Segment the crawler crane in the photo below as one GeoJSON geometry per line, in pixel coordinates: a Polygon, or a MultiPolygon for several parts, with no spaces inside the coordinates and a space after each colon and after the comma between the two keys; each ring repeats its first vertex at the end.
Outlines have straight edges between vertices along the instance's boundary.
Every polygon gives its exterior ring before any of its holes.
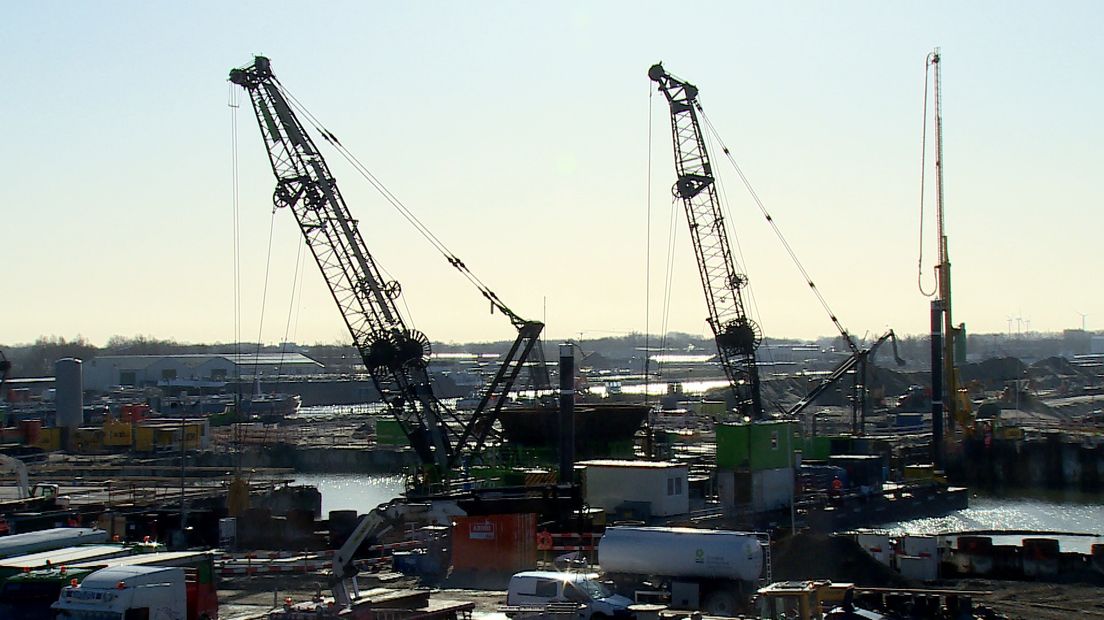
{"type": "MultiPolygon", "coordinates": [[[[507,316],[518,331],[518,336],[471,416],[463,420],[435,397],[427,369],[431,345],[425,335],[411,327],[396,304],[402,290],[398,282],[386,280],[366,245],[326,163],[292,106],[295,102],[274,75],[268,58],[258,56],[251,65],[230,71],[230,81],[244,88],[251,100],[277,182],[273,198],[274,206],[292,211],[375,386],[425,467],[436,477],[448,477],[464,459],[480,453],[518,375],[538,344],[543,323],[524,320],[504,305],[492,291],[481,286],[480,290],[495,308],[507,316]]],[[[462,272],[468,270],[458,258],[449,255],[449,262],[462,272]]],[[[329,141],[336,142],[331,133],[322,134],[329,141]]]]}
{"type": "Polygon", "coordinates": [[[730,247],[714,176],[698,116],[697,87],[671,75],[659,63],[650,68],[648,74],[669,102],[677,178],[672,192],[682,201],[689,225],[699,272],[703,284],[709,316],[707,320],[713,333],[720,361],[735,397],[735,408],[738,415],[757,420],[763,417],[759,372],[755,354],[762,340],[761,329],[747,316],[743,296],[748,277],[737,270],[730,247]]]}

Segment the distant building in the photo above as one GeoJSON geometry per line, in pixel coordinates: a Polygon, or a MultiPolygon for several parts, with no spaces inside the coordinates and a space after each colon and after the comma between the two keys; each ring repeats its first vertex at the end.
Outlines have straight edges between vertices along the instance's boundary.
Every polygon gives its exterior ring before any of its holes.
{"type": "Polygon", "coordinates": [[[255,377],[298,376],[318,374],[323,371],[325,365],[300,353],[226,353],[222,354],[140,355],[119,355],[99,356],[83,364],[83,383],[86,390],[105,391],[115,386],[142,387],[182,387],[205,388],[218,387],[238,377],[255,377]]]}
{"type": "Polygon", "coordinates": [[[1062,332],[1063,347],[1063,351],[1067,356],[1088,354],[1092,352],[1094,336],[1085,330],[1079,329],[1067,329],[1062,332]]]}

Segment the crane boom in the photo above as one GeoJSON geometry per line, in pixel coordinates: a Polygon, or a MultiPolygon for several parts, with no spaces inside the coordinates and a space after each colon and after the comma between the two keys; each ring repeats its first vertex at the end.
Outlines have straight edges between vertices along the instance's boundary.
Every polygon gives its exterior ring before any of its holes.
{"type": "Polygon", "coordinates": [[[747,277],[737,270],[730,247],[712,168],[698,117],[698,88],[667,73],[661,64],[656,64],[647,72],[669,102],[677,179],[672,193],[683,201],[709,314],[708,322],[714,335],[721,364],[734,393],[737,413],[755,419],[761,419],[763,411],[758,368],[755,355],[762,339],[760,328],[746,315],[742,291],[747,284],[747,277]]]}
{"type": "MultiPolygon", "coordinates": [[[[408,325],[395,303],[402,291],[398,282],[386,280],[368,249],[328,167],[294,111],[267,58],[258,56],[252,65],[230,71],[230,80],[248,91],[278,185],[272,198],[276,207],[292,210],[375,386],[423,464],[435,466],[441,475],[448,475],[462,457],[481,451],[522,368],[528,364],[538,391],[549,384],[539,340],[544,324],[524,319],[508,308],[495,293],[479,283],[480,292],[517,328],[518,335],[472,415],[460,426],[448,424],[454,414],[435,397],[427,369],[431,351],[428,337],[408,325]]],[[[464,263],[454,256],[448,256],[451,265],[471,276],[464,263]]]]}
{"type": "Polygon", "coordinates": [[[434,396],[427,369],[430,352],[428,339],[420,332],[409,327],[395,303],[402,290],[397,281],[386,281],[368,249],[325,161],[293,111],[266,57],[257,57],[252,65],[231,71],[230,80],[246,89],[249,94],[277,181],[273,199],[276,208],[289,208],[294,214],[305,239],[323,275],[373,382],[423,462],[435,464],[445,470],[452,464],[453,449],[444,405],[434,396]]]}

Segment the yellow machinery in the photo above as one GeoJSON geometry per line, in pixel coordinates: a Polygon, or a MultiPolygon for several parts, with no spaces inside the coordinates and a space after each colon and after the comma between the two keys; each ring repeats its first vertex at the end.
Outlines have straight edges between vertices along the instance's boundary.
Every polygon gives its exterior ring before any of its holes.
{"type": "Polygon", "coordinates": [[[844,603],[850,593],[854,593],[854,583],[833,583],[827,580],[791,581],[774,583],[758,590],[758,606],[756,618],[763,620],[822,620],[826,611],[844,603]]]}

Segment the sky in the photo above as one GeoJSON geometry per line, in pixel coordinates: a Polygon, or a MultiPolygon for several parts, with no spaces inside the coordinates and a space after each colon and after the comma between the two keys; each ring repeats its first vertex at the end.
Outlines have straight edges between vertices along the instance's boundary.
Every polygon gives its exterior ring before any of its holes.
{"type": "MultiPolygon", "coordinates": [[[[645,74],[654,62],[698,86],[705,111],[844,327],[858,335],[927,333],[930,303],[917,286],[932,287],[935,244],[931,201],[926,206],[924,265],[919,274],[921,161],[925,56],[941,47],[946,221],[954,278],[954,316],[971,332],[1048,331],[1104,325],[1104,287],[1099,286],[1104,208],[1102,130],[1104,4],[1097,2],[413,2],[3,2],[0,112],[5,120],[0,182],[0,344],[26,343],[47,334],[104,344],[112,336],[145,336],[195,342],[347,342],[348,333],[289,211],[271,209],[273,178],[252,112],[227,81],[228,71],[264,53],[280,81],[517,314],[546,322],[547,339],[588,338],[664,329],[704,335],[707,315],[684,217],[670,197],[674,173],[667,106],[645,74]],[[672,285],[666,321],[663,313],[669,262],[672,285]],[[235,314],[235,274],[240,282],[240,319],[235,314]]],[[[415,327],[439,343],[511,339],[514,330],[418,233],[332,150],[323,150],[372,254],[403,287],[402,309],[415,327]]],[[[750,277],[753,316],[769,337],[811,338],[836,331],[734,172],[712,147],[741,269],[750,277]]]]}

